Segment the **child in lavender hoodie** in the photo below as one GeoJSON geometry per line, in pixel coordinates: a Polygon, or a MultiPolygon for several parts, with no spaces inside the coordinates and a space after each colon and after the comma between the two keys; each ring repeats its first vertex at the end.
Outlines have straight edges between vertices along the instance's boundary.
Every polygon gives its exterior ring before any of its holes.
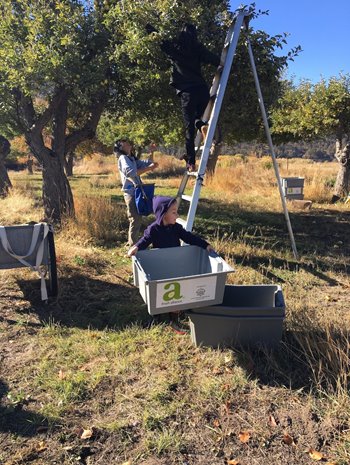
{"type": "MultiPolygon", "coordinates": [[[[153,210],[155,214],[156,220],[150,225],[146,229],[143,236],[134,246],[129,249],[128,254],[129,258],[140,250],[145,250],[151,243],[154,248],[159,248],[176,247],[181,245],[180,240],[191,245],[196,245],[205,249],[209,252],[213,251],[212,247],[204,240],[198,236],[184,229],[180,224],[176,223],[178,216],[178,208],[176,198],[161,196],[156,196],[153,200],[153,210]]],[[[177,334],[186,334],[188,330],[181,326],[179,319],[179,312],[173,312],[168,314],[170,326],[177,334]]],[[[153,317],[157,322],[157,318],[153,317]]]]}
{"type": "Polygon", "coordinates": [[[157,196],[153,198],[153,209],[156,219],[152,224],[147,227],[142,238],[132,247],[128,251],[129,258],[140,250],[145,250],[151,243],[154,248],[163,248],[180,246],[180,240],[191,245],[196,245],[205,249],[209,252],[213,250],[211,246],[202,238],[184,229],[180,224],[176,223],[176,219],[178,218],[178,209],[176,199],[171,197],[157,196]]]}

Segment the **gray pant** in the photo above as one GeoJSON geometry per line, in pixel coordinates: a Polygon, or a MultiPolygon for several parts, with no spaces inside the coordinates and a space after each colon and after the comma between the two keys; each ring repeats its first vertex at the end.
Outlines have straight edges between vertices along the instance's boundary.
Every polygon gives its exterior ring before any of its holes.
{"type": "Polygon", "coordinates": [[[142,217],[137,211],[135,201],[135,197],[128,194],[124,192],[124,198],[127,208],[127,215],[129,222],[128,240],[128,244],[130,247],[138,241],[142,224],[142,217]]]}

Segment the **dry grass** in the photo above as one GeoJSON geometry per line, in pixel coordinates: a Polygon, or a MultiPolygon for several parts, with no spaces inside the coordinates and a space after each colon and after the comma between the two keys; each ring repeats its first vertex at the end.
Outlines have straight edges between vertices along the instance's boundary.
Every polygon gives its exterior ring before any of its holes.
{"type": "Polygon", "coordinates": [[[100,175],[92,175],[89,179],[89,183],[92,188],[101,189],[115,189],[117,185],[119,188],[120,182],[120,177],[118,173],[116,172],[113,173],[108,175],[104,175],[103,177],[100,175]]]}
{"type": "Polygon", "coordinates": [[[9,197],[0,200],[0,224],[6,225],[23,224],[32,221],[40,221],[42,214],[37,201],[32,195],[30,188],[27,192],[22,188],[15,188],[10,191],[9,197]]]}
{"type": "Polygon", "coordinates": [[[105,156],[99,153],[94,153],[90,157],[86,157],[81,161],[77,162],[74,168],[74,173],[78,175],[86,174],[93,175],[106,175],[115,173],[115,156],[105,156]]]}
{"type": "MultiPolygon", "coordinates": [[[[280,201],[275,174],[272,161],[269,157],[265,157],[258,159],[254,157],[226,156],[221,156],[218,162],[218,166],[215,175],[207,180],[206,184],[209,189],[215,192],[220,197],[224,191],[226,197],[231,195],[236,201],[237,195],[241,200],[242,205],[247,202],[261,204],[261,200],[271,208],[276,208],[280,209],[280,201]],[[269,202],[265,201],[269,198],[269,202]]],[[[332,184],[336,178],[337,168],[337,162],[327,163],[318,163],[308,160],[293,159],[291,160],[278,160],[279,170],[281,177],[304,177],[304,198],[319,203],[328,203],[331,197],[332,184]]]]}
{"type": "Polygon", "coordinates": [[[110,197],[102,196],[76,196],[75,201],[76,219],[68,221],[64,229],[65,231],[69,231],[68,236],[85,240],[90,240],[94,242],[104,242],[108,243],[112,241],[117,244],[125,239],[125,232],[128,224],[125,206],[121,203],[115,203],[110,197]]]}

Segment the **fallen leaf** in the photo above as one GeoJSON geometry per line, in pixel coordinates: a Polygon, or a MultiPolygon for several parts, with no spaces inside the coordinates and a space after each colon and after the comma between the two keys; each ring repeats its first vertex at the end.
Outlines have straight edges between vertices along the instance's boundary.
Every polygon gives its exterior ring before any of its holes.
{"type": "Polygon", "coordinates": [[[326,462],[325,465],[337,465],[337,462],[326,462]]]}
{"type": "Polygon", "coordinates": [[[325,459],[325,457],[322,453],[311,448],[310,448],[308,452],[310,456],[313,460],[319,461],[323,459],[325,459]]]}
{"type": "Polygon", "coordinates": [[[37,452],[41,452],[47,449],[47,446],[45,442],[44,441],[40,441],[37,445],[36,443],[35,449],[37,452]]]}
{"type": "Polygon", "coordinates": [[[212,373],[218,375],[218,374],[222,374],[223,370],[221,369],[223,368],[215,367],[212,369],[212,373]]]}
{"type": "Polygon", "coordinates": [[[231,412],[230,411],[232,405],[230,401],[226,401],[224,405],[223,406],[227,415],[231,412]]]}
{"type": "Polygon", "coordinates": [[[240,465],[240,462],[238,460],[232,459],[233,460],[228,460],[227,463],[227,465],[240,465]]]}
{"type": "Polygon", "coordinates": [[[58,373],[58,378],[62,380],[65,379],[67,375],[66,374],[61,368],[58,373]]]}
{"type": "Polygon", "coordinates": [[[271,427],[276,427],[277,425],[276,421],[273,415],[269,415],[268,424],[271,427]]]}
{"type": "Polygon", "coordinates": [[[214,419],[213,424],[214,427],[220,427],[220,421],[218,419],[214,419]]]}
{"type": "Polygon", "coordinates": [[[239,440],[243,443],[247,443],[249,440],[251,436],[249,431],[241,431],[239,434],[239,440]]]}
{"type": "Polygon", "coordinates": [[[288,445],[296,445],[292,436],[291,437],[288,433],[284,433],[283,438],[283,442],[288,445]]]}
{"type": "Polygon", "coordinates": [[[93,435],[94,434],[93,429],[86,429],[86,430],[84,429],[80,437],[82,439],[90,439],[93,435]]]}
{"type": "Polygon", "coordinates": [[[124,462],[123,464],[120,465],[131,465],[131,461],[126,461],[128,462],[124,462]]]}

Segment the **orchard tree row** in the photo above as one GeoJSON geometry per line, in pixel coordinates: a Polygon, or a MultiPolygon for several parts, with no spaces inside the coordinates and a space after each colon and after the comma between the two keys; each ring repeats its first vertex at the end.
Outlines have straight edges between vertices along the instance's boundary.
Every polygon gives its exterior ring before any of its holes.
{"type": "MultiPolygon", "coordinates": [[[[78,146],[96,134],[103,143],[111,144],[116,137],[128,137],[141,145],[151,141],[164,144],[180,144],[183,139],[180,109],[172,88],[168,84],[170,67],[158,45],[163,38],[175,38],[185,21],[193,23],[198,27],[200,40],[213,51],[220,55],[227,29],[232,19],[228,0],[123,0],[90,2],[79,0],[2,0],[0,7],[0,134],[9,139],[17,135],[23,135],[30,151],[42,166],[43,180],[43,201],[46,220],[60,222],[63,215],[74,215],[74,202],[67,174],[72,157],[78,146]],[[158,33],[149,35],[144,30],[149,22],[157,28],[158,33]]],[[[264,100],[275,127],[274,131],[281,141],[305,136],[334,135],[338,140],[336,154],[346,175],[348,169],[345,137],[349,131],[344,120],[349,121],[344,99],[349,99],[349,83],[346,77],[323,84],[325,99],[319,95],[316,116],[310,115],[311,122],[304,126],[310,110],[300,113],[297,108],[298,101],[305,108],[305,97],[310,102],[317,89],[306,84],[297,88],[281,79],[288,64],[300,51],[298,47],[281,56],[280,51],[286,44],[286,34],[272,36],[249,28],[248,33],[252,44],[264,100]],[[288,114],[293,110],[292,127],[288,127],[288,114]],[[293,93],[299,93],[301,98],[293,99],[293,93]],[[324,118],[323,111],[329,111],[329,118],[324,118]],[[336,122],[342,118],[343,126],[336,122]]],[[[220,119],[223,140],[227,143],[264,139],[263,126],[243,34],[241,35],[220,119]]],[[[0,152],[0,192],[4,195],[10,186],[8,177],[1,175],[4,170],[4,155],[0,152]]],[[[251,5],[251,26],[254,27],[254,17],[265,12],[256,11],[251,5]]],[[[204,70],[209,84],[211,77],[208,70],[204,70]]]]}

